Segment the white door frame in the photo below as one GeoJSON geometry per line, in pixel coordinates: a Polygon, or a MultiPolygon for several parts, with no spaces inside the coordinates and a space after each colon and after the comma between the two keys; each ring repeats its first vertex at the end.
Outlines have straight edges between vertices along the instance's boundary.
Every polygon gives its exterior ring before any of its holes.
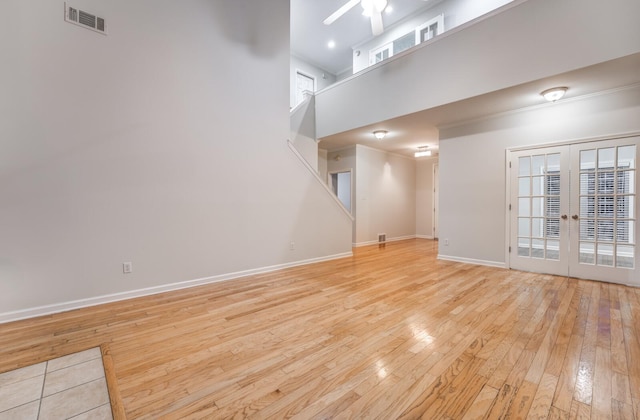
{"type": "MultiPolygon", "coordinates": [[[[353,186],[354,182],[353,175],[353,168],[331,171],[327,173],[327,184],[333,193],[334,189],[332,175],[336,174],[345,173],[350,173],[350,196],[351,202],[350,209],[346,209],[350,214],[354,215],[354,203],[353,192],[354,188],[353,186]]],[[[341,204],[345,205],[339,200],[341,204]]]]}
{"type": "Polygon", "coordinates": [[[433,210],[432,215],[433,219],[432,222],[433,230],[432,232],[434,239],[438,239],[439,233],[438,229],[439,213],[439,201],[438,197],[439,193],[439,166],[437,162],[433,166],[433,210]]]}
{"type": "Polygon", "coordinates": [[[312,94],[316,92],[317,90],[317,81],[316,77],[309,73],[304,71],[297,68],[295,70],[295,99],[297,103],[294,105],[297,105],[302,102],[303,99],[304,101],[304,92],[300,101],[298,101],[298,74],[299,74],[312,80],[313,82],[313,90],[312,94]]]}
{"type": "MultiPolygon", "coordinates": [[[[511,190],[512,186],[510,172],[511,154],[518,151],[539,149],[566,145],[570,146],[575,145],[587,145],[588,143],[601,142],[611,140],[622,140],[640,136],[640,131],[610,136],[603,136],[550,143],[508,148],[505,151],[505,230],[505,256],[506,268],[512,268],[511,253],[509,249],[512,244],[510,244],[511,238],[511,190]]],[[[639,284],[632,283],[623,283],[635,286],[639,284]]],[[[634,270],[636,271],[640,270],[640,265],[634,270]]],[[[640,223],[637,219],[635,223],[640,223]]]]}

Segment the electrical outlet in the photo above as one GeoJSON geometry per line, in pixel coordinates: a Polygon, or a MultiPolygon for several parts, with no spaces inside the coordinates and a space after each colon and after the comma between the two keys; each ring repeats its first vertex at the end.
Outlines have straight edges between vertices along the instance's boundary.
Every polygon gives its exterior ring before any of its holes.
{"type": "Polygon", "coordinates": [[[291,241],[289,245],[289,249],[292,251],[295,250],[295,242],[291,241]]]}
{"type": "Polygon", "coordinates": [[[123,265],[123,273],[126,274],[132,273],[133,269],[132,267],[132,263],[130,262],[124,262],[123,265]]]}
{"type": "Polygon", "coordinates": [[[447,246],[449,246],[449,239],[445,239],[444,241],[444,245],[447,246]]]}

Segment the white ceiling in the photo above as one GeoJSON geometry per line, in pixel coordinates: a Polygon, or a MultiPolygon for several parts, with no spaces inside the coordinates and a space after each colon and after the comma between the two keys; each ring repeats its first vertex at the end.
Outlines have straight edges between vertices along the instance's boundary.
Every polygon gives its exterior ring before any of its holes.
{"type": "MultiPolygon", "coordinates": [[[[335,75],[351,69],[352,65],[352,47],[372,39],[370,19],[362,15],[362,7],[358,4],[329,26],[322,24],[323,20],[345,4],[349,0],[291,0],[291,50],[294,55],[335,75]],[[327,45],[331,39],[336,43],[335,48],[329,49],[327,45]]],[[[386,29],[398,22],[438,3],[441,0],[388,0],[388,4],[392,9],[391,13],[383,13],[383,22],[386,29]]]]}
{"type": "MultiPolygon", "coordinates": [[[[536,106],[543,106],[545,102],[538,92],[554,86],[569,86],[566,100],[614,88],[640,83],[640,53],[612,61],[469,99],[344,132],[320,139],[319,148],[333,150],[355,144],[361,144],[387,151],[412,156],[418,146],[428,145],[437,152],[438,144],[438,127],[484,117],[504,112],[536,106]],[[390,133],[381,141],[374,139],[372,131],[382,128],[390,133]]],[[[338,74],[352,68],[352,48],[372,38],[370,19],[362,15],[362,9],[359,4],[328,27],[321,22],[348,1],[346,0],[291,0],[291,54],[334,74],[338,74]],[[328,49],[327,44],[331,39],[337,43],[335,49],[328,49]]],[[[399,22],[437,4],[442,0],[387,0],[394,12],[382,14],[386,30],[399,22]]]]}
{"type": "Polygon", "coordinates": [[[438,147],[438,127],[476,119],[510,111],[539,106],[554,106],[545,101],[539,93],[546,89],[556,86],[568,86],[569,90],[563,100],[569,100],[612,89],[640,83],[640,53],[600,64],[472,98],[351,130],[320,139],[319,148],[333,150],[356,144],[360,144],[391,152],[412,156],[419,146],[429,145],[431,149],[437,151],[438,147]],[[379,129],[388,130],[388,135],[381,141],[374,138],[372,132],[379,129]]]}

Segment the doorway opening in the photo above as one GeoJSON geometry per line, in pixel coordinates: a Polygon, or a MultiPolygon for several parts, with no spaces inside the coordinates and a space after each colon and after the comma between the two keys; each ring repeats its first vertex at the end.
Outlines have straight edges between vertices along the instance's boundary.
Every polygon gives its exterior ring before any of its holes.
{"type": "Polygon", "coordinates": [[[314,77],[310,75],[306,74],[299,70],[296,70],[296,105],[300,104],[305,98],[305,94],[313,94],[316,89],[316,81],[314,77]]]}
{"type": "Polygon", "coordinates": [[[352,213],[352,173],[350,169],[349,171],[331,172],[329,174],[329,179],[330,187],[334,193],[349,212],[352,213]]]}

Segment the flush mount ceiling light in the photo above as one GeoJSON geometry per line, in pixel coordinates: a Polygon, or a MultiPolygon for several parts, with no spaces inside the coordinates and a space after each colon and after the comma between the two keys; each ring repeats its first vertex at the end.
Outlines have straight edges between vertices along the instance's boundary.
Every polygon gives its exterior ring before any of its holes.
{"type": "Polygon", "coordinates": [[[375,130],[377,131],[373,131],[373,133],[376,138],[376,139],[380,140],[384,138],[388,132],[385,130],[375,130]]]}
{"type": "Polygon", "coordinates": [[[419,148],[418,146],[418,151],[414,153],[414,157],[418,158],[419,157],[431,156],[432,154],[433,153],[429,150],[427,150],[429,146],[420,146],[419,148]]]}
{"type": "Polygon", "coordinates": [[[562,98],[565,94],[568,89],[567,87],[554,87],[541,92],[541,94],[546,100],[550,102],[554,102],[562,98]]]}

